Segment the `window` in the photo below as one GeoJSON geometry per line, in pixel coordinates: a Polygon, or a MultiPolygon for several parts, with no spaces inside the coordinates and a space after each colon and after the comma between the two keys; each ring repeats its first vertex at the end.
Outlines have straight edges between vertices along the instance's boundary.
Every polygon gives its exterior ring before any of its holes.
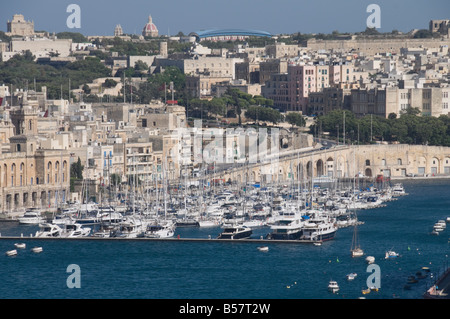
{"type": "Polygon", "coordinates": [[[397,164],[400,165],[402,165],[402,161],[399,157],[397,160],[397,164]]]}
{"type": "Polygon", "coordinates": [[[366,166],[370,166],[370,160],[366,160],[366,162],[365,160],[366,166]]]}

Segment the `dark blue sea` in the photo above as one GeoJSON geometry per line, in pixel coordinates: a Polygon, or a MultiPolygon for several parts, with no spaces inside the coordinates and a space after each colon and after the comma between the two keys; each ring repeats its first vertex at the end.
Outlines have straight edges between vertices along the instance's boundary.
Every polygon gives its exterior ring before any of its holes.
{"type": "MultiPolygon", "coordinates": [[[[49,240],[26,239],[27,248],[19,251],[16,257],[8,257],[3,253],[13,248],[16,240],[0,239],[0,299],[7,299],[228,299],[356,299],[363,296],[367,299],[420,299],[427,288],[447,264],[449,249],[449,229],[444,230],[439,236],[430,234],[435,221],[450,216],[450,180],[435,180],[403,181],[408,195],[387,203],[385,207],[358,212],[358,219],[365,223],[357,227],[361,245],[366,254],[376,257],[375,263],[380,267],[381,281],[379,290],[363,295],[361,291],[367,287],[367,264],[364,257],[352,258],[350,253],[353,231],[352,227],[339,229],[334,240],[325,242],[320,247],[311,244],[269,243],[269,252],[260,252],[256,242],[223,242],[209,241],[191,242],[187,241],[49,240]],[[79,265],[79,288],[68,288],[67,280],[72,272],[67,271],[68,265],[79,265]],[[428,277],[406,287],[408,276],[416,274],[423,267],[429,267],[428,277]],[[341,290],[334,294],[327,290],[329,280],[337,280],[341,290]],[[397,259],[385,260],[384,253],[391,249],[401,254],[397,259]],[[29,250],[34,246],[43,246],[43,253],[35,254],[29,250]],[[346,275],[353,272],[358,274],[354,281],[346,281],[346,275]]],[[[1,236],[28,236],[37,230],[37,226],[22,226],[14,222],[2,222],[0,226],[1,236]]],[[[220,228],[201,229],[191,228],[178,228],[176,234],[183,238],[215,238],[220,232],[220,228]]],[[[254,231],[254,238],[267,234],[270,229],[265,228],[254,231]]]]}

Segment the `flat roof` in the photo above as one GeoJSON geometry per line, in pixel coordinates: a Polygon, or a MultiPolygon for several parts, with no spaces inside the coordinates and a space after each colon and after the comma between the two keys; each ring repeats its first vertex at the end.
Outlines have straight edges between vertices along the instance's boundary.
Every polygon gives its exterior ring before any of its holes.
{"type": "Polygon", "coordinates": [[[269,32],[257,30],[235,29],[211,29],[207,30],[203,30],[189,33],[190,36],[194,36],[198,39],[210,37],[223,36],[250,36],[267,37],[271,37],[273,36],[269,32]]]}

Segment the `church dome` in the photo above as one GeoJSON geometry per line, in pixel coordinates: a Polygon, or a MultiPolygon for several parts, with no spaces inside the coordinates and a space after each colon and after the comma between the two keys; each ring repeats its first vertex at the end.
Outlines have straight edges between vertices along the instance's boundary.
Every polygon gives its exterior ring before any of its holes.
{"type": "Polygon", "coordinates": [[[158,36],[158,30],[156,26],[152,21],[152,17],[150,15],[149,18],[148,22],[144,27],[142,34],[144,36],[149,36],[154,37],[158,36]]]}

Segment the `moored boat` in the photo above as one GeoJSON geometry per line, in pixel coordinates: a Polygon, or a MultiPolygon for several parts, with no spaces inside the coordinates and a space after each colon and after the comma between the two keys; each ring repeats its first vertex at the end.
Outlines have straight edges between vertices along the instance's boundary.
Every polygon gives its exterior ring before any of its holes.
{"type": "Polygon", "coordinates": [[[244,226],[237,225],[235,226],[229,226],[225,227],[223,231],[217,238],[218,239],[244,239],[249,238],[252,234],[252,229],[244,226]]]}
{"type": "Polygon", "coordinates": [[[41,247],[34,247],[30,250],[35,253],[39,253],[43,251],[43,248],[41,247]]]}
{"type": "Polygon", "coordinates": [[[6,255],[9,256],[16,256],[17,254],[17,250],[15,249],[13,250],[6,251],[6,255]]]}
{"type": "Polygon", "coordinates": [[[35,238],[36,237],[60,237],[62,233],[62,228],[55,224],[49,223],[39,224],[40,229],[36,232],[35,238]]]}
{"type": "Polygon", "coordinates": [[[41,211],[39,210],[33,209],[29,209],[31,210],[27,210],[22,216],[18,218],[19,223],[22,224],[33,224],[35,225],[45,222],[45,218],[41,215],[41,211]]]}

